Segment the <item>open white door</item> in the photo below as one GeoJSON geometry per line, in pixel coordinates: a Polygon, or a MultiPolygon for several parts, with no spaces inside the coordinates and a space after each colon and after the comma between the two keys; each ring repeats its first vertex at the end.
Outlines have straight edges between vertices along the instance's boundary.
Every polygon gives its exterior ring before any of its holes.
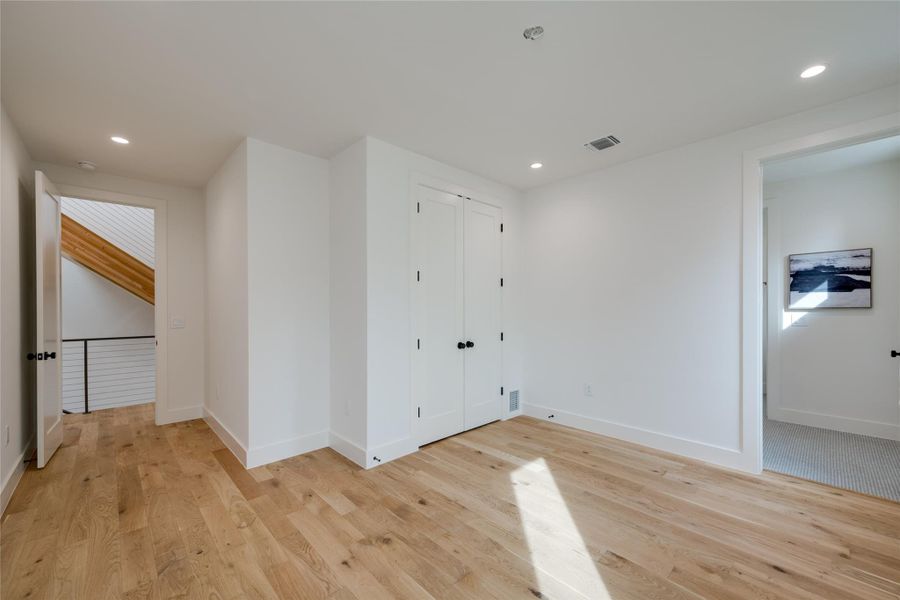
{"type": "Polygon", "coordinates": [[[63,437],[61,379],[61,309],[60,196],[53,185],[41,171],[35,171],[35,229],[36,251],[35,257],[36,315],[36,338],[35,353],[28,358],[37,360],[37,406],[36,410],[37,434],[37,467],[43,468],[61,444],[63,437]]]}

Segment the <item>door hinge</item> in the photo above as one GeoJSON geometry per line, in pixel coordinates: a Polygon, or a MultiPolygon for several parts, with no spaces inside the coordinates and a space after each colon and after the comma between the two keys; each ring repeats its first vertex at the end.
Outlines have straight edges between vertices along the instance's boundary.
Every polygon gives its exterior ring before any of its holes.
{"type": "Polygon", "coordinates": [[[420,271],[417,270],[417,282],[420,281],[420,271]]]}
{"type": "Polygon", "coordinates": [[[417,407],[417,417],[420,418],[421,418],[421,406],[417,407]]]}
{"type": "Polygon", "coordinates": [[[501,276],[500,281],[500,287],[503,287],[504,285],[504,280],[501,276]]]}
{"type": "Polygon", "coordinates": [[[417,202],[417,213],[420,213],[420,204],[421,203],[417,202]]]}
{"type": "Polygon", "coordinates": [[[421,342],[420,338],[418,339],[417,340],[417,349],[421,349],[421,342]]]}
{"type": "Polygon", "coordinates": [[[501,396],[504,395],[504,388],[505,387],[501,386],[500,391],[501,396]]]}
{"type": "Polygon", "coordinates": [[[501,332],[500,335],[500,340],[503,341],[504,341],[504,332],[501,332]]]}
{"type": "Polygon", "coordinates": [[[502,222],[500,225],[500,232],[503,233],[504,231],[504,225],[502,222]]]}

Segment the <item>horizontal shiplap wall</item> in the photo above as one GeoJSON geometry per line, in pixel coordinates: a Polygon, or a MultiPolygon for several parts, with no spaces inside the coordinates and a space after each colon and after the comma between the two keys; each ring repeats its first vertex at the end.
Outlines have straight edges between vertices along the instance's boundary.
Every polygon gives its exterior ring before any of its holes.
{"type": "Polygon", "coordinates": [[[64,197],[61,206],[61,212],[149,266],[154,268],[154,209],[64,197]]]}
{"type": "MultiPolygon", "coordinates": [[[[102,340],[88,341],[88,387],[89,410],[95,410],[153,402],[155,398],[155,339],[102,340]]],[[[82,341],[63,342],[63,401],[65,410],[75,413],[84,412],[84,353],[82,341]]]]}

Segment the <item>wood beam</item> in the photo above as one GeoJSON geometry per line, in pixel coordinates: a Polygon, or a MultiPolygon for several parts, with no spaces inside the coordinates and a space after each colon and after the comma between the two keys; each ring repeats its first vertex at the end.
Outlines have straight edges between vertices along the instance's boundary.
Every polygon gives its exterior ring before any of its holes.
{"type": "Polygon", "coordinates": [[[153,269],[118,247],[66,215],[62,215],[61,240],[62,254],[67,257],[149,303],[154,305],[155,293],[155,274],[153,269]]]}

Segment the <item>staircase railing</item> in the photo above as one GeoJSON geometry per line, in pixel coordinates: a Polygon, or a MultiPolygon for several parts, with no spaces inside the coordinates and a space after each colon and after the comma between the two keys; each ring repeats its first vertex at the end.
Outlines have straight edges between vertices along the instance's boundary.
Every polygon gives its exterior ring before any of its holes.
{"type": "MultiPolygon", "coordinates": [[[[91,350],[95,350],[94,367],[113,375],[100,374],[97,378],[99,388],[94,392],[102,395],[105,401],[104,406],[131,404],[154,400],[155,390],[155,344],[151,347],[153,352],[148,352],[148,345],[107,343],[128,340],[141,340],[156,339],[152,334],[142,336],[123,336],[63,339],[63,388],[64,406],[67,398],[66,388],[77,388],[73,381],[78,374],[76,353],[80,350],[83,361],[82,371],[83,399],[83,413],[89,413],[91,408],[91,350]],[[114,401],[108,402],[111,397],[114,401]]],[[[80,412],[64,409],[64,413],[80,412]]],[[[69,394],[69,406],[71,407],[71,394],[69,394]]]]}

